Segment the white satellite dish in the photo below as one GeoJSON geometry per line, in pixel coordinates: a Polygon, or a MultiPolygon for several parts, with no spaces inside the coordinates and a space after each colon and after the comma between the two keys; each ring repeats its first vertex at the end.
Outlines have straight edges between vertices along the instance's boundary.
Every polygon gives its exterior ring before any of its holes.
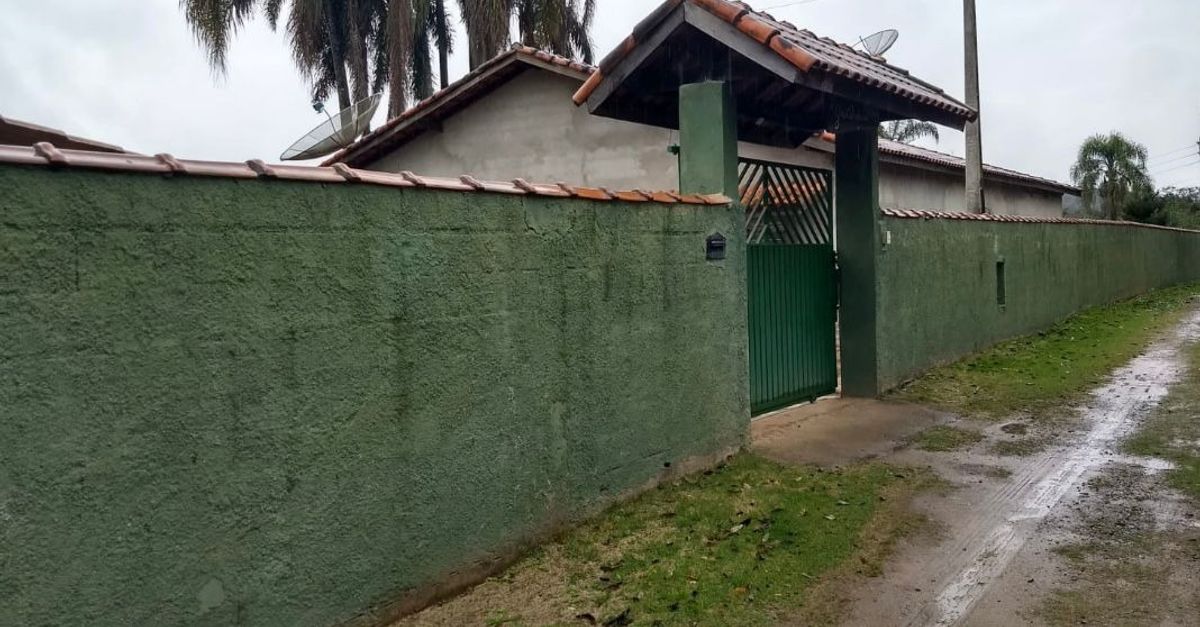
{"type": "MultiPolygon", "coordinates": [[[[307,160],[327,155],[352,144],[369,126],[371,120],[381,101],[382,93],[378,93],[357,102],[333,115],[326,114],[329,119],[316,127],[298,140],[281,155],[281,160],[307,160]]],[[[324,106],[319,102],[314,102],[314,108],[320,112],[324,112],[324,106]]]]}
{"type": "Polygon", "coordinates": [[[892,47],[897,41],[900,33],[894,29],[887,29],[860,39],[859,43],[868,54],[873,57],[880,57],[892,47]]]}

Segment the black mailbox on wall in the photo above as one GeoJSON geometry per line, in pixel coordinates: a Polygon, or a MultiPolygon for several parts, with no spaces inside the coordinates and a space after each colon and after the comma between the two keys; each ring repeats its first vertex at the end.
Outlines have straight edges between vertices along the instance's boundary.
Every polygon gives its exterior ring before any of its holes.
{"type": "Polygon", "coordinates": [[[726,239],[721,233],[716,233],[706,238],[706,260],[723,260],[726,256],[726,239]]]}

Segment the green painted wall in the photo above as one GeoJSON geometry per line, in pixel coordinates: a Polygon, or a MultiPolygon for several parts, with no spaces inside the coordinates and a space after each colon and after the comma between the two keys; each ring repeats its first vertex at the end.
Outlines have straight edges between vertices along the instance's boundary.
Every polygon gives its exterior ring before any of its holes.
{"type": "Polygon", "coordinates": [[[322,625],[344,621],[563,518],[573,517],[647,482],[690,457],[712,455],[741,445],[748,425],[743,249],[732,236],[726,262],[705,262],[704,237],[713,231],[740,234],[740,214],[729,207],[610,203],[338,185],[149,176],[3,166],[0,173],[0,539],[0,624],[191,624],[322,625]]]}
{"type": "Polygon", "coordinates": [[[925,220],[883,217],[884,239],[890,231],[891,245],[882,246],[878,254],[878,361],[880,389],[884,391],[935,365],[948,362],[1002,340],[1040,330],[1081,309],[1118,300],[1161,287],[1200,280],[1200,234],[1135,227],[1076,224],[1007,223],[937,219],[925,220]],[[1006,306],[998,306],[996,261],[1005,261],[1006,306]]]}

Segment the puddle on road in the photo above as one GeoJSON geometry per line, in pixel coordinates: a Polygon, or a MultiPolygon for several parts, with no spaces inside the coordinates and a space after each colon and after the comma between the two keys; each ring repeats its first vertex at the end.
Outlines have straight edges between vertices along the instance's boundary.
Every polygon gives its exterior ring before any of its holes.
{"type": "Polygon", "coordinates": [[[1017,472],[1009,484],[986,500],[966,521],[956,522],[951,544],[941,550],[932,574],[939,583],[935,603],[922,607],[908,625],[959,625],[1034,533],[1039,525],[1071,492],[1079,487],[1084,477],[1111,462],[1125,462],[1155,470],[1165,469],[1161,460],[1131,459],[1113,450],[1138,424],[1140,419],[1166,396],[1170,387],[1184,374],[1186,367],[1180,348],[1200,335],[1200,312],[1195,312],[1171,334],[1151,346],[1149,350],[1114,373],[1110,383],[1093,391],[1089,402],[1080,409],[1084,433],[1066,445],[1051,450],[1017,472]]]}

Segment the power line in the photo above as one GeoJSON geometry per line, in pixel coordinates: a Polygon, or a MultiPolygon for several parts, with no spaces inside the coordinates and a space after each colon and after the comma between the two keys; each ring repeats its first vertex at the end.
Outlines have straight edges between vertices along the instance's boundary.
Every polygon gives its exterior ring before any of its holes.
{"type": "Polygon", "coordinates": [[[1154,161],[1162,158],[1162,157],[1187,150],[1193,150],[1197,148],[1197,144],[1191,144],[1191,145],[1180,148],[1162,153],[1150,156],[1147,161],[1154,161]]]}
{"type": "Polygon", "coordinates": [[[1154,176],[1161,176],[1170,172],[1193,166],[1200,165],[1200,160],[1185,164],[1154,174],[1154,176]]]}
{"type": "Polygon", "coordinates": [[[1196,152],[1180,155],[1153,165],[1152,168],[1160,168],[1168,164],[1182,160],[1200,156],[1200,148],[1193,148],[1196,152]]]}

